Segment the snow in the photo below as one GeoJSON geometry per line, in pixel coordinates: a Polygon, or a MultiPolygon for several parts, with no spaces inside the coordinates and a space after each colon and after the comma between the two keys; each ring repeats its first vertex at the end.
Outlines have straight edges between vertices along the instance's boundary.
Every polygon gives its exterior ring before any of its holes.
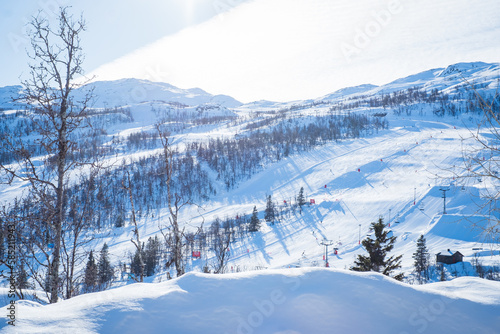
{"type": "Polygon", "coordinates": [[[98,81],[86,85],[75,92],[76,100],[88,91],[93,90],[93,95],[97,98],[94,102],[94,107],[108,107],[112,108],[116,106],[136,105],[146,101],[149,103],[156,101],[167,103],[168,102],[177,102],[191,106],[195,106],[207,103],[217,103],[223,106],[234,108],[242,104],[231,97],[224,95],[218,95],[214,96],[199,88],[185,89],[178,88],[169,84],[160,82],[152,82],[147,80],[129,79],[122,79],[113,81],[98,81]]]}
{"type": "Polygon", "coordinates": [[[356,273],[339,270],[311,268],[303,269],[273,270],[223,275],[191,273],[170,281],[150,284],[136,284],[106,291],[79,296],[53,305],[41,306],[31,302],[23,301],[18,304],[19,319],[14,327],[2,325],[4,333],[176,333],[390,333],[494,333],[500,325],[500,282],[485,281],[477,278],[462,278],[418,288],[399,283],[380,274],[368,273],[356,273]]]}
{"type": "Polygon", "coordinates": [[[366,92],[374,89],[378,87],[375,85],[368,84],[364,84],[358,86],[345,88],[338,90],[333,93],[332,93],[320,98],[319,100],[329,100],[341,98],[348,95],[361,95],[366,92]]]}
{"type": "Polygon", "coordinates": [[[11,86],[1,87],[0,90],[0,108],[3,109],[11,109],[16,106],[14,102],[13,103],[13,98],[16,98],[21,90],[22,90],[22,87],[17,85],[18,86],[11,86]]]}

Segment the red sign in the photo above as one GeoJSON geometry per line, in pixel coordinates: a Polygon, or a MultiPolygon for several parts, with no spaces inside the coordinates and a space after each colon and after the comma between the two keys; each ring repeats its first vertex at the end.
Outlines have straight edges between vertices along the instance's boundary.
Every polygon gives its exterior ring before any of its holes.
{"type": "Polygon", "coordinates": [[[201,252],[199,251],[193,251],[192,253],[192,257],[195,258],[201,258],[201,252]]]}
{"type": "Polygon", "coordinates": [[[315,199],[310,199],[310,204],[315,204],[315,199]]]}

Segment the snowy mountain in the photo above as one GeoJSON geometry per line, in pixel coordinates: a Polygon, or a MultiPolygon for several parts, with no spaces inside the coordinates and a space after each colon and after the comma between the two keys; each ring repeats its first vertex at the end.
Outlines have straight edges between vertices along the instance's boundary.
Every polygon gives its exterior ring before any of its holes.
{"type": "MultiPolygon", "coordinates": [[[[38,325],[51,332],[133,332],[137,323],[155,333],[168,327],[177,333],[202,332],[285,333],[309,333],[424,332],[491,333],[500,325],[498,285],[500,254],[497,241],[484,234],[499,217],[489,208],[488,195],[498,193],[499,185],[496,179],[471,175],[481,167],[469,161],[495,165],[498,153],[481,147],[472,135],[476,133],[485,142],[494,145],[496,138],[488,127],[477,128],[485,120],[474,93],[496,104],[500,64],[462,63],[429,70],[377,86],[368,84],[343,89],[316,99],[285,102],[260,101],[244,104],[224,95],[213,96],[200,89],[183,90],[168,84],[132,79],[93,83],[75,92],[76,99],[92,88],[96,97],[94,119],[103,129],[91,144],[102,149],[107,168],[95,179],[82,181],[68,191],[75,196],[87,190],[94,203],[85,246],[80,250],[75,279],[80,291],[90,249],[96,254],[106,242],[114,272],[108,291],[78,295],[55,305],[42,306],[37,302],[19,300],[20,332],[35,332],[38,325]],[[166,230],[169,218],[160,144],[154,127],[159,121],[168,131],[175,155],[173,191],[197,205],[184,205],[178,214],[186,234],[183,261],[187,275],[165,282],[175,275],[166,230]],[[357,256],[367,252],[359,242],[372,234],[369,225],[381,217],[396,240],[392,253],[403,255],[401,271],[405,273],[404,284],[373,273],[359,274],[348,271],[357,256]],[[154,284],[134,284],[137,272],[132,271],[135,247],[130,240],[138,235],[145,244],[159,237],[162,246],[153,273],[143,281],[154,284]],[[419,236],[425,236],[431,264],[429,284],[416,286],[413,255],[419,236]],[[217,268],[217,240],[229,234],[234,239],[221,250],[227,256],[224,270],[228,275],[202,275],[217,268]],[[464,262],[441,266],[435,263],[435,254],[448,249],[462,253],[464,262]],[[248,228],[254,206],[261,226],[255,232],[248,228]],[[129,195],[133,197],[138,224],[137,232],[132,223],[129,195]],[[270,195],[276,217],[266,222],[266,207],[270,195]],[[133,186],[129,194],[125,193],[124,175],[130,175],[133,186]],[[307,204],[299,207],[296,201],[301,187],[307,204]]],[[[32,134],[23,127],[23,115],[0,117],[0,128],[31,139],[32,134]]],[[[0,203],[10,204],[27,185],[16,181],[12,187],[0,187],[0,203]]],[[[0,88],[0,97],[16,94],[20,87],[0,88]]],[[[44,293],[38,286],[36,296],[43,301],[44,293]]],[[[37,253],[51,255],[49,246],[37,253]]],[[[82,146],[81,155],[90,149],[82,146]]]]}
{"type": "Polygon", "coordinates": [[[353,95],[355,94],[359,95],[372,90],[378,87],[379,86],[368,84],[364,84],[358,86],[345,88],[338,90],[335,92],[322,97],[318,100],[333,100],[337,99],[342,98],[345,96],[353,95]]]}
{"type": "Polygon", "coordinates": [[[0,90],[0,108],[6,110],[13,109],[17,108],[15,103],[13,100],[18,97],[21,90],[22,90],[22,86],[7,86],[5,87],[1,87],[0,90]]]}
{"type": "Polygon", "coordinates": [[[242,104],[231,97],[224,95],[212,95],[199,88],[187,89],[181,89],[166,83],[161,83],[135,79],[122,79],[114,81],[99,81],[88,84],[80,88],[76,95],[84,93],[91,89],[96,97],[95,106],[100,107],[106,106],[110,107],[131,105],[135,105],[143,103],[178,103],[190,106],[195,106],[208,103],[219,104],[224,107],[233,108],[237,107],[242,104]]]}
{"type": "MultiPolygon", "coordinates": [[[[185,89],[178,88],[166,83],[161,83],[135,79],[122,79],[114,81],[99,81],[90,83],[83,86],[74,91],[74,99],[77,101],[81,100],[89,91],[93,92],[92,108],[109,108],[139,105],[144,104],[177,104],[189,106],[196,106],[206,104],[213,104],[228,108],[236,108],[242,104],[230,96],[222,95],[212,95],[199,88],[185,89]]],[[[5,109],[14,107],[12,100],[18,97],[22,90],[22,86],[8,86],[0,88],[0,107],[5,109]]]]}
{"type": "Polygon", "coordinates": [[[471,63],[460,63],[451,65],[445,68],[438,68],[425,71],[402,78],[396,80],[384,85],[378,86],[367,84],[354,87],[345,88],[323,97],[317,100],[332,100],[345,99],[357,95],[363,95],[386,94],[411,88],[420,88],[429,92],[435,89],[451,92],[467,86],[478,88],[487,88],[493,93],[498,90],[499,84],[499,79],[500,64],[496,63],[473,62],[471,63]]]}

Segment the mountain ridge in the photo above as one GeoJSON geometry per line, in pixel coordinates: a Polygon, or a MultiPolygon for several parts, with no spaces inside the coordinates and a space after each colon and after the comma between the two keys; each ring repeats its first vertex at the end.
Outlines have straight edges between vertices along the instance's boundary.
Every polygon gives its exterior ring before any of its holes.
{"type": "MultiPolygon", "coordinates": [[[[427,90],[447,88],[451,89],[455,86],[464,84],[468,81],[472,86],[479,77],[484,82],[491,84],[498,83],[500,76],[500,63],[477,62],[461,62],[449,65],[445,67],[431,69],[410,75],[379,86],[370,84],[364,84],[340,89],[321,97],[305,100],[298,100],[281,102],[262,100],[243,104],[230,96],[222,94],[213,95],[200,88],[182,89],[165,82],[155,82],[143,79],[129,78],[107,81],[96,81],[77,88],[74,93],[76,97],[80,97],[92,88],[96,97],[93,103],[93,107],[101,108],[106,107],[120,107],[150,102],[168,103],[172,102],[195,106],[205,104],[215,104],[229,108],[237,108],[242,106],[253,107],[261,106],[267,108],[296,103],[303,103],[317,101],[335,101],[361,95],[385,94],[400,90],[417,87],[427,90]]],[[[14,108],[20,104],[13,103],[12,99],[18,97],[23,88],[19,84],[10,86],[0,87],[0,108],[14,108]]]]}

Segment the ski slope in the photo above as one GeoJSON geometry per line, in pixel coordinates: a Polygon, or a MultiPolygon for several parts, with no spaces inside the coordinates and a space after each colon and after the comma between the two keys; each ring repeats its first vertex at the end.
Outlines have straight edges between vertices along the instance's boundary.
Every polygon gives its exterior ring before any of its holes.
{"type": "MultiPolygon", "coordinates": [[[[413,264],[411,254],[415,251],[416,241],[422,233],[428,238],[427,245],[431,254],[450,248],[458,250],[467,256],[473,256],[472,248],[482,246],[483,237],[479,230],[473,230],[470,216],[475,214],[480,197],[481,184],[470,185],[464,190],[451,179],[443,179],[450,176],[453,165],[462,165],[462,139],[470,136],[469,130],[463,126],[453,125],[444,120],[430,117],[421,120],[414,118],[410,120],[390,119],[391,129],[362,139],[324,145],[310,152],[288,158],[270,166],[232,191],[223,194],[205,206],[204,218],[209,221],[216,217],[231,217],[237,214],[250,213],[255,204],[263,216],[266,195],[271,194],[273,199],[285,213],[284,218],[272,226],[265,225],[262,230],[232,246],[230,264],[233,270],[258,267],[277,268],[305,265],[323,265],[323,247],[319,243],[325,239],[334,241],[338,254],[334,256],[330,247],[330,266],[337,268],[350,268],[357,254],[364,252],[359,246],[359,238],[363,239],[369,232],[369,225],[382,215],[398,239],[393,253],[403,254],[403,271],[411,272],[413,264]],[[302,214],[290,212],[289,207],[283,206],[283,200],[291,203],[302,186],[308,200],[314,199],[316,204],[305,207],[302,214]],[[448,215],[443,215],[442,185],[450,188],[446,199],[448,215]]],[[[479,222],[485,219],[477,216],[475,220],[479,222]]],[[[461,123],[456,120],[448,120],[454,123],[461,123]]]]}

